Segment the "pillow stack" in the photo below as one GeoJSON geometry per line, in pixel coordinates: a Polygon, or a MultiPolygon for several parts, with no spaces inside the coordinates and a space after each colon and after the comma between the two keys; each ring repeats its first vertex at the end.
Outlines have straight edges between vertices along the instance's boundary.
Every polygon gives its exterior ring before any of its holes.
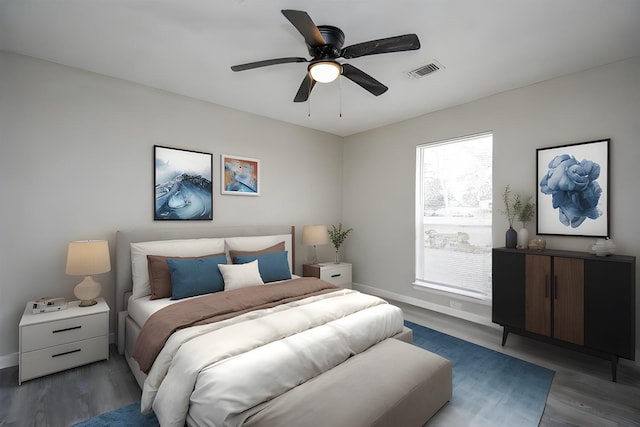
{"type": "Polygon", "coordinates": [[[210,293],[235,289],[283,280],[291,279],[291,273],[288,260],[288,253],[285,249],[285,242],[281,242],[263,249],[251,251],[229,250],[229,257],[233,264],[227,264],[227,256],[223,253],[187,257],[160,255],[147,255],[150,291],[150,299],[170,298],[175,300],[210,293]]]}
{"type": "Polygon", "coordinates": [[[259,284],[291,279],[291,274],[288,261],[288,254],[285,250],[285,243],[282,242],[264,249],[253,251],[248,251],[230,250],[229,254],[233,264],[224,266],[221,270],[225,283],[225,290],[234,289],[255,285],[255,278],[261,278],[259,284]]]}

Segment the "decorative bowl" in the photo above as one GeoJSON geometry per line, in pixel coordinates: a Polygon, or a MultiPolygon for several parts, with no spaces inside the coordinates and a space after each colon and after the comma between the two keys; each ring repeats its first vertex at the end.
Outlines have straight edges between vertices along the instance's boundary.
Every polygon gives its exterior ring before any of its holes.
{"type": "Polygon", "coordinates": [[[534,239],[530,240],[529,245],[528,244],[529,249],[540,250],[541,250],[545,249],[546,245],[546,240],[542,239],[534,239]]]}

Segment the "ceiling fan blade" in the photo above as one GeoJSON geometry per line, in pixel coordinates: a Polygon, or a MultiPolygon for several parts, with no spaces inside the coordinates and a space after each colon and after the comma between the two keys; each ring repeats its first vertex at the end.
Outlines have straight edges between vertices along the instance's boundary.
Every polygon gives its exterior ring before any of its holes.
{"type": "Polygon", "coordinates": [[[307,13],[303,11],[293,10],[285,10],[281,10],[282,13],[301,34],[304,38],[307,45],[312,46],[317,46],[326,44],[326,43],[318,28],[307,13]]]}
{"type": "Polygon", "coordinates": [[[378,96],[385,93],[389,88],[361,70],[349,64],[342,64],[342,75],[349,79],[374,95],[378,96]]]}
{"type": "Polygon", "coordinates": [[[342,50],[341,56],[348,59],[369,55],[396,52],[412,50],[416,50],[420,48],[420,42],[416,34],[406,34],[404,35],[370,41],[357,44],[346,47],[342,50]]]}
{"type": "Polygon", "coordinates": [[[316,81],[312,79],[309,73],[307,73],[300,86],[294,98],[294,102],[303,102],[307,101],[312,90],[315,85],[316,81]]]}
{"type": "Polygon", "coordinates": [[[284,58],[279,58],[254,62],[232,66],[231,69],[233,71],[240,71],[252,69],[262,67],[274,65],[287,63],[304,62],[308,62],[307,58],[297,57],[286,57],[284,58]]]}

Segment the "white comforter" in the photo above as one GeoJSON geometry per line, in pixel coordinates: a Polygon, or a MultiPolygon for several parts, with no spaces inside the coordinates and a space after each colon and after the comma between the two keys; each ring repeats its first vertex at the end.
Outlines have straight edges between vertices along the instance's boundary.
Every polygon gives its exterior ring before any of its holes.
{"type": "Polygon", "coordinates": [[[401,310],[376,297],[349,290],[342,290],[281,305],[271,309],[259,310],[217,323],[180,330],[171,336],[156,360],[144,384],[141,406],[143,413],[153,409],[162,426],[184,426],[186,421],[189,425],[212,426],[238,426],[263,403],[336,366],[352,355],[363,351],[375,344],[400,332],[404,326],[401,310]]]}

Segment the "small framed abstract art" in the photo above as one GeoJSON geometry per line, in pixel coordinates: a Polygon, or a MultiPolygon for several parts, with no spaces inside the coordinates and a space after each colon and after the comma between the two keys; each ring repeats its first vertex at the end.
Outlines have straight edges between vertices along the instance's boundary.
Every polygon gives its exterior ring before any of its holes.
{"type": "Polygon", "coordinates": [[[154,145],[154,188],[154,220],[212,220],[212,154],[154,145]]]}
{"type": "Polygon", "coordinates": [[[260,193],[260,161],[256,159],[222,154],[221,157],[221,194],[232,195],[258,196],[260,193]]]}
{"type": "Polygon", "coordinates": [[[609,237],[609,150],[610,138],[594,141],[537,149],[537,235],[561,235],[595,237],[609,237]]]}

